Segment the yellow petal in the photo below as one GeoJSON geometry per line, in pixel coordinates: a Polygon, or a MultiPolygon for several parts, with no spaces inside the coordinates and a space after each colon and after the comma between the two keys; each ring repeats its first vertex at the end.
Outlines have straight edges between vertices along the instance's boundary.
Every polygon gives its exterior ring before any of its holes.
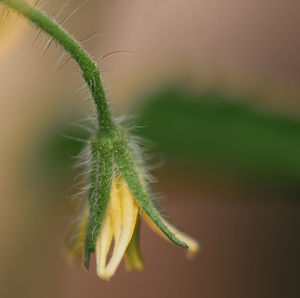
{"type": "Polygon", "coordinates": [[[84,244],[86,236],[87,227],[88,227],[89,206],[87,201],[83,201],[82,204],[81,210],[78,218],[71,232],[71,234],[68,240],[68,250],[69,260],[72,262],[82,258],[84,248],[84,244]]]}
{"type": "Polygon", "coordinates": [[[112,243],[113,235],[113,231],[112,226],[111,219],[110,215],[109,215],[105,217],[100,230],[99,234],[97,238],[96,249],[97,270],[98,276],[104,280],[108,280],[108,276],[106,274],[106,263],[107,257],[111,243],[112,243]]]}
{"type": "Polygon", "coordinates": [[[126,256],[126,266],[127,270],[131,271],[132,270],[142,270],[144,267],[144,262],[142,257],[140,253],[139,244],[139,238],[140,222],[140,218],[137,218],[137,220],[134,232],[131,240],[127,248],[125,258],[126,256]]]}
{"type": "MultiPolygon", "coordinates": [[[[200,244],[194,239],[186,234],[182,232],[170,223],[160,215],[158,214],[161,220],[167,227],[172,233],[174,233],[177,238],[184,242],[188,245],[187,253],[187,257],[192,257],[198,253],[200,249],[200,244]]],[[[165,235],[155,224],[148,215],[144,212],[143,213],[143,217],[150,227],[162,237],[167,240],[171,242],[165,235]]]]}
{"type": "Polygon", "coordinates": [[[104,220],[101,226],[100,231],[97,237],[96,248],[97,273],[100,278],[108,281],[117,269],[132,237],[139,209],[139,207],[131,193],[123,178],[119,177],[113,179],[110,199],[108,205],[104,220]],[[108,251],[112,244],[114,239],[114,244],[112,254],[109,260],[107,260],[108,251]]]}

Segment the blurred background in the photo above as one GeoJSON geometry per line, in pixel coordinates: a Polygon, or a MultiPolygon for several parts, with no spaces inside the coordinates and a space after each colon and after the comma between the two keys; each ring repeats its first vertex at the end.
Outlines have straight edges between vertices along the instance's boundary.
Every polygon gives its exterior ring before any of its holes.
{"type": "MultiPolygon", "coordinates": [[[[48,38],[13,14],[0,13],[0,129],[1,136],[0,159],[0,297],[56,297],[60,298],[99,297],[158,297],[257,298],[278,297],[292,298],[300,296],[300,242],[299,238],[300,216],[299,196],[300,192],[300,63],[299,56],[300,46],[299,1],[295,0],[212,0],[163,0],[157,1],[135,0],[89,0],[64,25],[84,46],[95,59],[114,51],[128,51],[106,57],[100,64],[103,82],[116,116],[133,115],[130,125],[135,126],[134,133],[150,141],[153,173],[159,180],[154,186],[156,192],[161,194],[163,207],[178,226],[201,241],[202,251],[193,261],[187,260],[183,251],[161,239],[143,224],[141,234],[141,247],[147,266],[143,272],[127,273],[122,264],[110,283],[101,282],[95,274],[95,259],[91,261],[92,267],[88,272],[80,264],[70,266],[65,256],[64,243],[76,212],[76,200],[70,198],[80,191],[73,182],[78,171],[74,166],[76,158],[89,134],[76,124],[89,116],[93,106],[77,68],[54,42],[47,48],[48,38]]],[[[42,9],[54,17],[63,5],[62,1],[52,0],[42,5],[42,9]]],[[[71,13],[83,1],[72,0],[61,14],[59,20],[71,13]]]]}

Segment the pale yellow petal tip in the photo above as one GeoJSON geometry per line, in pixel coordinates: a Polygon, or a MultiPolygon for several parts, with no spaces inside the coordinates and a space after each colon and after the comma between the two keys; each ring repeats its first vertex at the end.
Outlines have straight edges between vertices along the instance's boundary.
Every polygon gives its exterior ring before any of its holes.
{"type": "Polygon", "coordinates": [[[126,266],[127,271],[131,272],[132,271],[140,271],[144,270],[145,267],[144,264],[137,264],[133,267],[134,266],[126,266]]]}
{"type": "Polygon", "coordinates": [[[111,277],[114,275],[115,271],[111,272],[111,271],[104,270],[104,271],[97,270],[97,275],[101,280],[106,282],[110,281],[111,277]]]}
{"type": "Polygon", "coordinates": [[[187,241],[187,244],[189,247],[187,251],[187,254],[186,255],[188,259],[193,259],[201,250],[201,246],[196,240],[190,239],[192,240],[187,241]]]}
{"type": "Polygon", "coordinates": [[[74,251],[67,248],[65,252],[66,259],[69,265],[73,265],[77,264],[82,260],[83,256],[83,249],[79,251],[74,251]]]}
{"type": "Polygon", "coordinates": [[[129,259],[128,255],[126,255],[125,262],[125,266],[127,271],[131,272],[132,271],[142,271],[144,269],[145,265],[144,261],[140,258],[131,258],[129,259]]]}

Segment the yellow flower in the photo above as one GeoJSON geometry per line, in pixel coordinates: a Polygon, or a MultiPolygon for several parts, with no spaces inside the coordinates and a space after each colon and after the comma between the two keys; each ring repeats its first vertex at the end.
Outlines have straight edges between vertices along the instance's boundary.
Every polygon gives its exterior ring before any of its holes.
{"type": "MultiPolygon", "coordinates": [[[[132,194],[124,179],[121,175],[117,176],[115,175],[112,182],[110,197],[103,221],[98,235],[96,241],[95,252],[96,256],[97,272],[98,276],[103,280],[108,281],[115,273],[124,255],[126,256],[126,265],[129,270],[140,270],[145,266],[139,250],[138,233],[139,235],[139,222],[141,215],[153,229],[166,238],[162,232],[150,218],[142,209],[137,201],[132,194]],[[111,249],[111,255],[109,259],[108,256],[111,249]]],[[[77,257],[83,253],[84,244],[88,219],[88,209],[86,205],[83,209],[80,223],[75,232],[75,236],[69,244],[73,256],[77,257]]],[[[157,212],[157,214],[170,231],[178,238],[187,244],[188,248],[188,255],[192,255],[198,252],[199,248],[199,244],[195,240],[179,231],[169,223],[157,212]]]]}
{"type": "MultiPolygon", "coordinates": [[[[17,10],[47,32],[63,46],[79,64],[84,78],[90,89],[95,100],[98,111],[98,126],[87,144],[86,151],[88,158],[86,162],[89,175],[89,191],[86,199],[83,204],[81,216],[74,229],[74,233],[69,242],[74,257],[84,254],[85,268],[89,267],[91,253],[96,253],[97,273],[100,278],[107,281],[114,275],[124,255],[126,255],[127,265],[129,269],[139,270],[143,268],[143,262],[139,249],[139,222],[141,215],[160,233],[170,241],[180,247],[187,249],[191,255],[200,250],[197,242],[174,227],[161,215],[158,205],[153,201],[153,194],[146,182],[148,177],[145,173],[142,152],[128,131],[120,126],[112,119],[100,79],[98,69],[83,49],[65,32],[43,15],[34,10],[23,1],[4,1],[8,6],[17,10]]],[[[3,14],[0,25],[0,53],[8,49],[10,45],[18,36],[24,26],[16,23],[16,16],[9,11],[4,11],[2,5],[3,14]]]]}
{"type": "Polygon", "coordinates": [[[114,275],[124,255],[126,259],[127,268],[131,270],[140,270],[144,267],[139,248],[139,221],[142,216],[150,225],[167,239],[179,247],[187,249],[189,257],[199,251],[199,244],[195,240],[181,232],[168,222],[162,215],[159,207],[148,182],[141,151],[129,134],[122,128],[117,126],[112,128],[104,128],[91,138],[86,148],[85,153],[88,158],[84,163],[88,165],[87,171],[89,175],[89,185],[88,192],[83,204],[80,220],[76,224],[69,242],[69,247],[73,257],[83,255],[85,268],[89,269],[90,257],[92,253],[96,254],[97,273],[100,278],[107,281],[114,275]]]}

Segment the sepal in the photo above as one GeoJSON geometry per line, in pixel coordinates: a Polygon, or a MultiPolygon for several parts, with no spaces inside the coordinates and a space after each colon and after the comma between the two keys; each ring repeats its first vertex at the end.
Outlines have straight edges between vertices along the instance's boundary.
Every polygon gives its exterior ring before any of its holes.
{"type": "Polygon", "coordinates": [[[92,150],[90,180],[91,188],[89,194],[89,220],[86,239],[85,243],[84,264],[87,269],[89,268],[90,253],[95,251],[96,240],[102,223],[103,221],[110,197],[113,173],[113,158],[111,137],[104,133],[100,133],[91,141],[91,152],[92,150]]]}
{"type": "Polygon", "coordinates": [[[151,198],[144,188],[142,184],[139,176],[137,170],[134,160],[138,160],[138,159],[132,149],[128,145],[125,139],[124,143],[128,146],[119,146],[118,150],[115,150],[115,161],[117,166],[119,170],[123,176],[132,194],[136,199],[143,210],[166,236],[168,239],[176,245],[183,248],[188,249],[188,245],[183,241],[176,237],[176,235],[171,231],[168,228],[163,221],[161,216],[159,212],[151,200],[151,198]]]}

